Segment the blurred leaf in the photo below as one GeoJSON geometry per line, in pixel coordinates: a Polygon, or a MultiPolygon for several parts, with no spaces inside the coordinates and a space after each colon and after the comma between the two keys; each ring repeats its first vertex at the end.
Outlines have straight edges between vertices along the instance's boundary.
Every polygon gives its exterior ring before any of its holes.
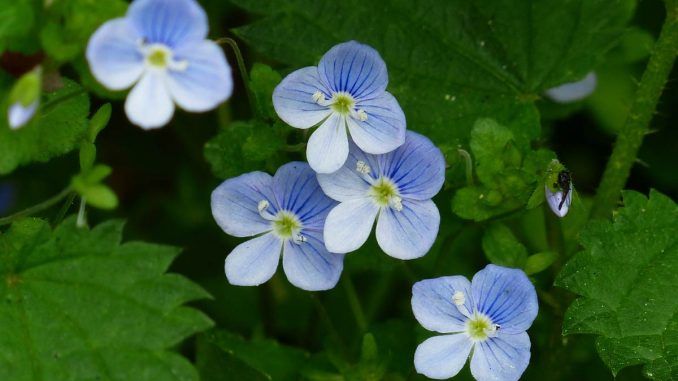
{"type": "Polygon", "coordinates": [[[275,88],[280,82],[282,79],[281,75],[269,66],[259,63],[255,63],[252,68],[250,74],[250,88],[254,95],[256,102],[256,106],[260,113],[266,118],[272,120],[276,120],[277,116],[272,103],[272,95],[275,88]]]}
{"type": "MultiPolygon", "coordinates": [[[[297,68],[314,64],[334,44],[353,39],[366,43],[377,49],[385,60],[389,69],[390,91],[397,97],[408,119],[408,126],[427,135],[438,144],[457,145],[466,141],[474,122],[480,117],[492,117],[505,124],[519,115],[535,111],[533,102],[543,90],[581,77],[591,70],[603,55],[618,39],[630,14],[614,0],[590,0],[521,2],[498,0],[481,1],[463,0],[444,1],[432,0],[417,1],[399,0],[387,2],[351,0],[336,2],[323,2],[308,0],[233,0],[236,4],[263,17],[251,24],[236,29],[236,33],[255,49],[273,58],[297,68]]],[[[525,134],[531,138],[538,136],[538,129],[525,134]]],[[[515,136],[521,135],[522,126],[516,125],[515,136]]]]}
{"type": "Polygon", "coordinates": [[[96,147],[93,143],[87,142],[83,142],[80,147],[79,158],[81,170],[85,171],[90,169],[94,163],[96,159],[96,147]]]}
{"type": "Polygon", "coordinates": [[[110,103],[106,103],[98,109],[92,117],[89,124],[89,135],[88,137],[89,141],[93,143],[96,139],[97,135],[105,128],[110,120],[111,115],[112,111],[112,107],[110,103]]]}
{"type": "Polygon", "coordinates": [[[614,374],[631,365],[643,364],[645,373],[650,379],[669,380],[678,378],[678,299],[675,294],[678,278],[678,207],[672,200],[652,189],[648,200],[644,195],[630,191],[624,192],[624,207],[617,212],[613,222],[598,220],[593,221],[581,234],[580,242],[584,249],[567,263],[559,275],[556,284],[580,295],[569,308],[566,314],[563,329],[563,334],[597,334],[596,346],[601,357],[614,374]]]}
{"type": "MultiPolygon", "coordinates": [[[[236,335],[226,331],[214,331],[205,335],[206,341],[220,350],[220,354],[211,354],[226,361],[238,360],[247,365],[250,369],[246,369],[249,378],[243,378],[237,374],[228,374],[233,377],[224,379],[236,379],[240,381],[246,381],[263,379],[279,381],[299,381],[301,369],[306,363],[310,355],[301,349],[282,345],[272,340],[266,339],[261,339],[248,341],[236,335]]],[[[209,378],[205,380],[219,380],[219,378],[209,378]]]]}
{"type": "Polygon", "coordinates": [[[0,174],[6,174],[11,172],[18,166],[37,161],[44,162],[56,156],[62,155],[77,147],[87,132],[89,108],[89,98],[76,83],[64,79],[64,87],[52,93],[46,95],[36,117],[25,126],[17,130],[11,130],[8,126],[6,117],[0,118],[0,174]]]}
{"type": "Polygon", "coordinates": [[[500,223],[494,223],[486,228],[482,241],[482,246],[486,256],[490,262],[498,265],[523,269],[528,258],[528,254],[527,250],[523,244],[519,242],[508,227],[500,223]]]}
{"type": "Polygon", "coordinates": [[[270,377],[258,370],[251,367],[237,358],[225,352],[208,340],[205,335],[199,335],[198,340],[197,358],[196,361],[201,381],[230,381],[234,380],[243,381],[271,381],[270,377]]]}
{"type": "Polygon", "coordinates": [[[35,22],[35,11],[34,2],[30,0],[0,0],[0,53],[2,52],[19,37],[23,37],[31,31],[35,22]]]}
{"type": "Polygon", "coordinates": [[[118,221],[106,222],[90,230],[76,227],[74,218],[70,218],[52,231],[47,222],[36,219],[26,219],[15,222],[7,232],[0,236],[0,312],[0,379],[13,381],[104,380],[198,380],[197,373],[188,360],[169,350],[187,337],[212,325],[208,318],[197,310],[183,306],[186,302],[209,296],[202,289],[182,276],[164,273],[178,253],[176,248],[139,242],[121,244],[123,223],[118,221]]]}
{"type": "Polygon", "coordinates": [[[540,252],[542,253],[537,253],[528,257],[525,265],[524,270],[527,275],[535,274],[545,270],[554,262],[557,256],[554,252],[540,252]]]}

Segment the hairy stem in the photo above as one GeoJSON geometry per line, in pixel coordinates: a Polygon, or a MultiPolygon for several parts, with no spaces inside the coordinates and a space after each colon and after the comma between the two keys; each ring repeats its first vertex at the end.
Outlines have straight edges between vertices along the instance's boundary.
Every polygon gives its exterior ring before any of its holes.
{"type": "Polygon", "coordinates": [[[56,195],[38,204],[8,216],[0,218],[0,226],[3,225],[9,224],[20,218],[32,215],[40,212],[47,209],[56,204],[71,194],[73,189],[69,186],[56,195]]]}
{"type": "Polygon", "coordinates": [[[592,218],[608,218],[618,201],[622,190],[626,183],[644,137],[648,133],[651,120],[673,65],[678,49],[678,7],[676,1],[667,1],[667,15],[659,37],[655,44],[646,69],[642,77],[626,120],[619,134],[596,195],[591,214],[592,218]]]}
{"type": "Polygon", "coordinates": [[[250,81],[249,77],[244,61],[242,54],[240,50],[236,41],[232,39],[227,37],[223,37],[216,40],[215,42],[218,44],[228,44],[233,50],[235,55],[238,68],[244,83],[246,92],[252,113],[259,119],[261,119],[261,116],[254,100],[254,98],[250,88],[250,81]]]}

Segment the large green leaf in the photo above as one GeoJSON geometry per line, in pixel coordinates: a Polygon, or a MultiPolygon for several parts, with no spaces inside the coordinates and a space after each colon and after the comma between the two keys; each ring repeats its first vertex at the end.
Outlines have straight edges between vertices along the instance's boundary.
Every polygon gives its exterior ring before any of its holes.
{"type": "Polygon", "coordinates": [[[26,219],[15,223],[0,238],[0,315],[0,379],[16,381],[99,380],[198,380],[197,373],[187,360],[168,349],[193,334],[210,326],[212,322],[197,310],[183,306],[186,302],[208,296],[202,289],[183,277],[164,273],[178,252],[175,248],[139,242],[121,243],[122,223],[118,221],[104,223],[91,230],[77,227],[73,218],[52,230],[46,222],[36,219],[26,219]]]}
{"type": "MultiPolygon", "coordinates": [[[[233,0],[236,4],[263,17],[252,24],[236,29],[236,33],[255,49],[295,68],[314,64],[335,43],[354,39],[369,44],[379,51],[388,65],[390,81],[389,90],[397,97],[407,115],[408,127],[426,134],[439,144],[456,144],[465,142],[476,119],[490,116],[505,125],[516,116],[536,112],[533,103],[546,88],[583,77],[619,37],[628,16],[628,9],[617,0],[547,0],[533,1],[485,0],[421,0],[366,1],[358,0],[330,1],[300,0],[233,0]]],[[[519,124],[514,134],[535,138],[540,131],[522,131],[519,124]]]]}
{"type": "Polygon", "coordinates": [[[615,216],[613,222],[595,220],[580,236],[584,250],[567,263],[558,277],[557,284],[580,295],[569,308],[566,314],[563,330],[564,334],[590,334],[599,335],[596,342],[599,355],[615,374],[622,368],[637,364],[645,364],[644,371],[648,377],[659,380],[678,380],[678,299],[675,293],[678,287],[678,206],[672,200],[656,191],[651,191],[649,199],[638,192],[624,192],[624,205],[615,216]]]}
{"type": "Polygon", "coordinates": [[[44,97],[42,105],[31,122],[17,130],[12,130],[8,127],[6,117],[0,118],[0,174],[5,174],[11,172],[18,166],[37,161],[44,162],[52,158],[66,153],[77,147],[86,134],[88,125],[87,117],[89,113],[89,98],[79,85],[69,80],[64,80],[64,87],[44,97]]]}

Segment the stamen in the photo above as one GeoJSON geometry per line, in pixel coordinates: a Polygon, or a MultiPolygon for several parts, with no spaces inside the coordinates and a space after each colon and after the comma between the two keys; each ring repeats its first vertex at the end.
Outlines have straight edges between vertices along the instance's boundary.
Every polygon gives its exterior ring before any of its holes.
{"type": "Polygon", "coordinates": [[[261,200],[258,204],[258,210],[260,213],[267,209],[269,206],[270,205],[268,201],[266,200],[261,200]]]}
{"type": "Polygon", "coordinates": [[[360,109],[361,110],[358,110],[356,114],[357,114],[357,119],[361,121],[365,121],[368,119],[368,115],[367,114],[364,110],[360,109]]]}
{"type": "Polygon", "coordinates": [[[356,165],[356,170],[360,173],[364,174],[368,174],[371,173],[371,169],[369,165],[363,161],[358,161],[356,165]]]}
{"type": "Polygon", "coordinates": [[[313,95],[312,97],[314,101],[314,102],[319,103],[322,99],[324,102],[325,98],[322,92],[318,91],[316,91],[313,95]]]}
{"type": "Polygon", "coordinates": [[[268,201],[266,200],[260,200],[257,207],[259,213],[261,217],[269,221],[273,221],[276,217],[267,210],[268,209],[270,205],[268,201]]]}
{"type": "Polygon", "coordinates": [[[304,236],[300,234],[296,234],[296,235],[293,240],[294,240],[294,242],[298,244],[305,243],[307,242],[307,238],[304,236]]]}
{"type": "Polygon", "coordinates": [[[403,208],[402,203],[402,198],[398,196],[392,196],[390,200],[391,205],[396,211],[401,212],[403,208]]]}
{"type": "Polygon", "coordinates": [[[465,296],[463,292],[459,291],[456,291],[453,296],[453,300],[456,306],[460,306],[465,304],[465,296]]]}
{"type": "Polygon", "coordinates": [[[178,61],[170,60],[168,66],[168,68],[174,71],[177,71],[182,72],[188,69],[189,63],[187,60],[180,60],[178,61]]]}

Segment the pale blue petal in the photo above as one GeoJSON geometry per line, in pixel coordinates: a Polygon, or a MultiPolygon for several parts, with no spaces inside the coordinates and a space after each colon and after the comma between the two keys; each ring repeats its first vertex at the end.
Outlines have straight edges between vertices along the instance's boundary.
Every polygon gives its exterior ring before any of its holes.
{"type": "Polygon", "coordinates": [[[385,63],[377,51],[370,46],[354,41],[350,41],[336,45],[323,56],[317,69],[321,79],[332,92],[348,92],[357,100],[369,99],[381,95],[386,89],[388,82],[388,76],[385,63]]]}
{"type": "Polygon", "coordinates": [[[415,132],[408,131],[404,145],[383,157],[383,173],[397,185],[401,195],[405,197],[417,200],[429,200],[440,191],[444,182],[445,174],[445,160],[440,150],[427,138],[415,132]]]}
{"type": "Polygon", "coordinates": [[[86,56],[93,75],[99,82],[109,89],[114,90],[123,90],[132,86],[140,77],[144,69],[144,56],[139,50],[139,41],[140,37],[125,18],[117,18],[104,23],[92,36],[87,44],[86,56]]]}
{"type": "Polygon", "coordinates": [[[499,333],[495,336],[485,341],[476,343],[473,355],[471,361],[471,370],[472,374],[477,381],[518,381],[530,362],[530,343],[529,336],[524,332],[512,335],[499,333]]]}
{"type": "Polygon", "coordinates": [[[160,43],[172,48],[176,48],[184,44],[189,44],[201,41],[207,37],[208,29],[207,17],[204,11],[195,0],[134,0],[128,8],[127,16],[131,24],[137,30],[137,34],[144,38],[146,43],[160,43]]]}
{"type": "Polygon", "coordinates": [[[522,270],[503,267],[490,264],[476,274],[472,280],[472,291],[477,310],[490,317],[494,324],[500,324],[500,331],[509,334],[524,332],[530,327],[538,312],[538,302],[535,288],[522,270]]]}
{"type": "Polygon", "coordinates": [[[355,108],[364,111],[367,115],[367,119],[363,121],[353,118],[348,119],[348,124],[351,137],[358,147],[364,151],[371,154],[383,154],[394,150],[405,142],[406,124],[405,116],[396,99],[389,92],[384,92],[383,94],[375,98],[359,102],[355,108]]]}
{"type": "Polygon", "coordinates": [[[237,246],[227,257],[225,263],[225,273],[230,284],[242,286],[256,286],[265,282],[271,278],[275,272],[278,264],[282,248],[282,241],[272,233],[268,233],[247,241],[237,246]]]}
{"type": "Polygon", "coordinates": [[[597,78],[594,72],[590,72],[580,81],[564,84],[546,91],[546,94],[549,98],[558,103],[569,103],[578,101],[587,97],[595,90],[597,83],[597,78]]]}
{"type": "Polygon", "coordinates": [[[453,334],[451,335],[436,336],[428,339],[418,346],[415,353],[414,361],[415,367],[417,372],[433,379],[447,379],[457,375],[464,365],[469,356],[473,344],[465,334],[453,334]]]}
{"type": "Polygon", "coordinates": [[[273,180],[271,176],[262,172],[251,172],[225,181],[212,192],[211,199],[212,213],[217,223],[227,234],[239,237],[248,237],[272,230],[271,223],[265,219],[259,214],[258,208],[260,201],[267,201],[269,205],[268,213],[275,215],[278,210],[278,205],[272,192],[273,180]]]}
{"type": "Polygon", "coordinates": [[[132,123],[145,129],[153,129],[162,127],[170,121],[174,113],[175,106],[169,94],[167,86],[167,73],[156,70],[149,70],[142,76],[140,81],[136,84],[128,96],[125,103],[125,111],[127,116],[132,123]]]}
{"type": "Polygon", "coordinates": [[[230,97],[233,89],[233,82],[231,69],[221,48],[212,41],[207,40],[185,46],[175,52],[175,57],[178,61],[185,60],[189,65],[184,71],[169,70],[168,83],[169,92],[176,103],[185,110],[193,112],[203,112],[213,109],[230,97]]]}
{"type": "Polygon", "coordinates": [[[306,238],[306,242],[298,243],[289,240],[285,244],[283,256],[283,266],[288,279],[295,286],[305,290],[312,291],[328,290],[334,287],[337,283],[343,269],[344,254],[334,254],[328,252],[322,240],[322,232],[309,232],[304,230],[301,234],[306,238]]]}
{"type": "Polygon", "coordinates": [[[412,289],[412,309],[416,319],[426,329],[442,333],[464,332],[465,328],[465,324],[468,319],[465,315],[461,313],[454,302],[453,297],[456,292],[463,292],[465,299],[464,307],[466,311],[472,311],[473,304],[471,290],[471,284],[468,279],[462,276],[447,276],[434,279],[427,279],[415,283],[412,289]]]}
{"type": "Polygon", "coordinates": [[[327,100],[331,98],[329,91],[320,81],[316,67],[307,67],[298,70],[288,75],[282,81],[275,89],[273,93],[273,104],[277,114],[284,122],[293,127],[297,128],[306,129],[315,126],[329,116],[332,111],[328,106],[320,106],[313,98],[314,93],[320,91],[327,100]]]}
{"type": "Polygon", "coordinates": [[[10,129],[17,129],[23,126],[31,120],[35,114],[39,104],[39,100],[36,100],[25,108],[20,102],[16,102],[9,107],[8,114],[8,121],[10,129]]]}
{"type": "Polygon", "coordinates": [[[339,170],[330,174],[317,174],[318,180],[325,194],[334,199],[341,202],[365,197],[371,186],[363,174],[357,171],[358,162],[362,162],[366,164],[370,167],[370,172],[365,175],[374,179],[379,177],[380,166],[378,156],[366,154],[357,147],[353,142],[349,142],[349,152],[347,160],[339,170]]]}
{"type": "Polygon", "coordinates": [[[340,116],[339,114],[333,113],[328,119],[324,121],[320,127],[311,135],[307,145],[307,156],[308,162],[314,171],[320,173],[333,173],[340,169],[347,159],[349,148],[344,117],[340,116]]]}
{"type": "Polygon", "coordinates": [[[379,209],[372,200],[366,197],[366,198],[352,200],[341,203],[330,211],[325,224],[324,231],[324,240],[327,248],[330,252],[337,253],[346,253],[354,251],[361,247],[368,238],[379,209]]]}
{"type": "Polygon", "coordinates": [[[297,215],[306,229],[314,229],[321,234],[328,213],[337,203],[325,195],[320,187],[315,173],[306,162],[292,162],[284,165],[279,168],[273,178],[273,187],[275,196],[281,209],[290,211],[297,215]]]}
{"type": "Polygon", "coordinates": [[[402,199],[402,210],[398,211],[392,208],[383,208],[377,222],[376,235],[379,246],[386,254],[399,259],[414,259],[424,256],[433,245],[439,229],[440,215],[436,205],[430,200],[423,201],[402,199]]]}
{"type": "Polygon", "coordinates": [[[548,204],[553,213],[562,218],[568,213],[572,198],[573,193],[571,183],[570,186],[570,190],[567,195],[564,202],[562,202],[563,198],[563,191],[552,192],[549,187],[545,185],[545,196],[548,204]]]}

